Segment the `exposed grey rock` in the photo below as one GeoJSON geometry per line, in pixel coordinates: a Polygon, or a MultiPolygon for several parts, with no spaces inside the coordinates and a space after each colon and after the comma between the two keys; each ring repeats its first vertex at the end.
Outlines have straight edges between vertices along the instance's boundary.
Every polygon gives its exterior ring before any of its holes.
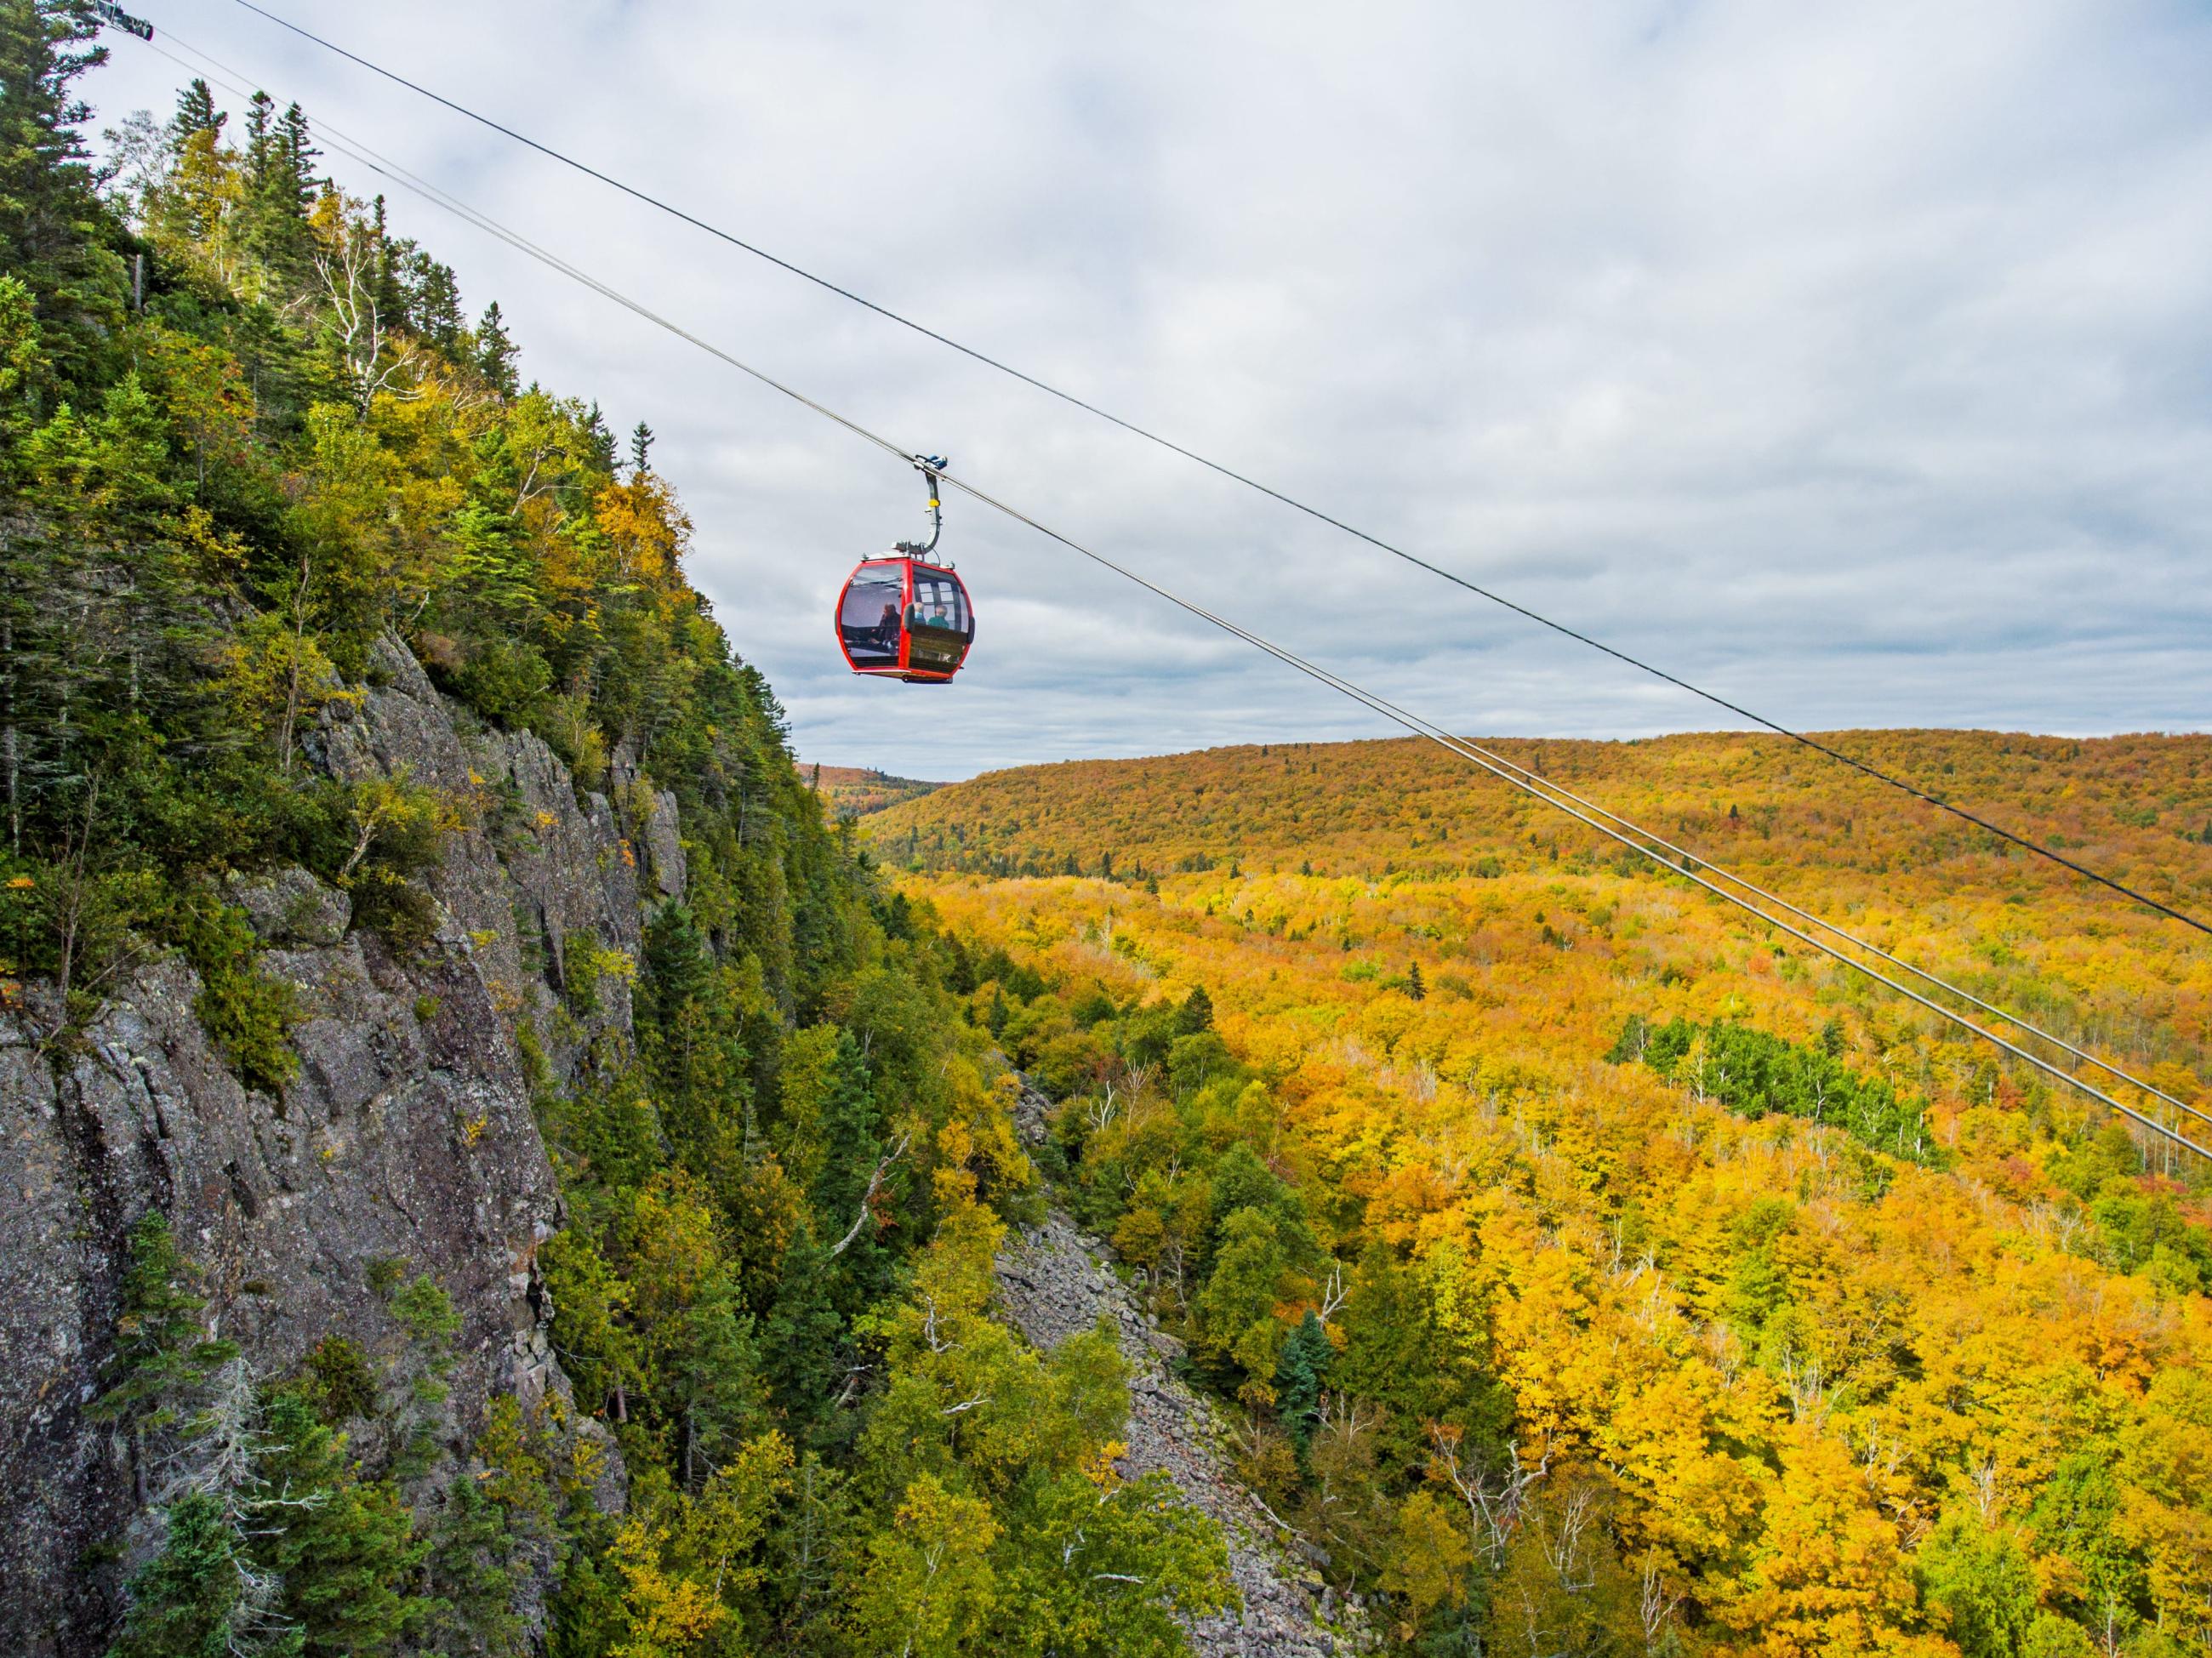
{"type": "MultiPolygon", "coordinates": [[[[317,762],[342,780],[405,775],[459,802],[470,826],[447,837],[442,865],[425,878],[443,913],[433,943],[404,960],[371,934],[348,932],[345,899],[296,869],[234,883],[229,890],[267,944],[263,968],[299,987],[307,1017],[292,1035],[301,1071],[278,1097],[244,1088],[222,1061],[193,1011],[200,985],[181,960],[157,960],[122,985],[68,1055],[38,1051],[30,1013],[0,1017],[0,1653],[71,1658],[106,1649],[129,1564],[152,1540],[137,1510],[130,1446],[84,1416],[112,1340],[127,1230],[151,1207],[162,1209],[199,1275],[210,1319],[260,1376],[282,1376],[328,1333],[393,1352],[401,1337],[368,1273],[380,1260],[437,1279],[461,1315],[447,1430],[456,1448],[475,1439],[491,1395],[512,1392],[528,1405],[568,1388],[547,1338],[551,1309],[537,1272],[538,1248],[561,1222],[556,1185],[533,1119],[514,1030],[527,1017],[546,1027],[556,1064],[568,1063],[598,1029],[629,1028],[629,993],[618,974],[602,980],[595,1015],[562,1024],[560,957],[574,939],[599,951],[637,950],[642,919],[635,858],[605,796],[579,793],[559,760],[535,737],[483,732],[436,692],[405,647],[387,638],[358,703],[332,703],[310,745],[317,762]]],[[[602,1441],[600,1504],[623,1505],[623,1464],[599,1424],[577,1430],[602,1441]]]]}
{"type": "Polygon", "coordinates": [[[280,945],[335,945],[343,939],[351,920],[351,900],[345,893],[325,884],[305,869],[291,866],[255,878],[233,874],[227,884],[226,897],[244,909],[257,935],[266,944],[280,945]]]}
{"type": "MultiPolygon", "coordinates": [[[[1243,1606],[1191,1625],[1193,1643],[1202,1657],[1328,1658],[1363,1650],[1370,1644],[1353,1609],[1314,1599],[1319,1579],[1285,1557],[1274,1521],[1232,1473],[1221,1450],[1222,1430],[1211,1403],[1194,1393],[1170,1370],[1182,1346],[1158,1327],[1133,1291],[1106,1266],[1107,1247],[1054,1208],[1042,1225],[1010,1233],[997,1261],[998,1302],[1005,1316],[1034,1344],[1048,1350],[1108,1320],[1130,1369],[1130,1416],[1123,1433],[1129,1449],[1119,1467],[1127,1478],[1163,1471],[1189,1501],[1218,1523],[1229,1547],[1230,1569],[1243,1606]]],[[[1018,1131],[1032,1145],[1045,1133],[1043,1096],[1025,1086],[1015,1111],[1018,1131]]]]}
{"type": "Polygon", "coordinates": [[[644,830],[654,881],[664,897],[681,898],[688,879],[687,860],[678,833],[678,804],[672,792],[662,791],[648,796],[652,806],[645,819],[644,830]]]}
{"type": "MultiPolygon", "coordinates": [[[[495,1003],[507,1014],[526,1012],[536,1021],[556,1073],[569,1075],[599,1031],[629,1033],[629,987],[617,975],[602,979],[595,1012],[580,1015],[566,1003],[571,940],[635,957],[643,932],[635,853],[606,794],[579,792],[568,770],[543,740],[531,733],[483,730],[471,715],[440,695],[404,645],[386,635],[372,652],[372,684],[356,705],[336,701],[326,708],[313,747],[331,774],[350,780],[399,776],[445,792],[471,819],[471,831],[447,836],[441,865],[426,882],[474,953],[495,1003]]],[[[635,779],[634,762],[614,775],[635,779]]]]}
{"type": "MultiPolygon", "coordinates": [[[[371,683],[356,703],[338,700],[325,706],[308,749],[331,774],[347,781],[400,777],[442,792],[481,818],[488,799],[462,741],[453,711],[431,684],[420,665],[401,642],[387,635],[372,648],[371,683]]],[[[524,979],[519,937],[508,896],[509,887],[489,835],[479,831],[447,835],[440,864],[426,882],[456,926],[471,940],[484,978],[501,999],[521,1003],[524,979]]]]}

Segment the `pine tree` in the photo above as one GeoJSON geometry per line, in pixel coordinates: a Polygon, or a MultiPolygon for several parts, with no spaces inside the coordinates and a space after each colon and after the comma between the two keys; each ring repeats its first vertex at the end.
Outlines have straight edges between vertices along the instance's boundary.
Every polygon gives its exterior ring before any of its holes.
{"type": "Polygon", "coordinates": [[[649,454],[655,434],[645,422],[640,421],[634,429],[631,438],[630,465],[633,478],[643,476],[649,471],[649,454]]]}
{"type": "Polygon", "coordinates": [[[1419,964],[1416,960],[1409,968],[1407,982],[1407,993],[1411,999],[1417,1001],[1424,1000],[1427,991],[1419,964]]]}

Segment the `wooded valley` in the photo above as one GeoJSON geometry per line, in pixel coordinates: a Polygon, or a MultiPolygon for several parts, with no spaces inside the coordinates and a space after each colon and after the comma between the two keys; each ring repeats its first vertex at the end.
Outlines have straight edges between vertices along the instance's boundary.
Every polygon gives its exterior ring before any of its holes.
{"type": "MultiPolygon", "coordinates": [[[[966,950],[969,1008],[1060,1104],[1054,1168],[1243,1421],[1240,1466],[1338,1582],[1382,1589],[1407,1646],[1440,1651],[2060,1654],[2198,1650],[2212,1633],[2212,1383],[2204,1369],[2212,1255],[2208,1170],[1655,865],[1537,811],[1446,755],[1407,743],[1261,747],[995,773],[868,819],[870,832],[966,950]]],[[[2096,1051],[2201,1108],[2212,956],[2194,935],[1769,739],[1724,735],[1622,744],[1505,743],[1516,758],[2096,1051]]],[[[2203,738],[2069,740],[1896,732],[1830,739],[2201,904],[2212,749],[2203,738]]]]}

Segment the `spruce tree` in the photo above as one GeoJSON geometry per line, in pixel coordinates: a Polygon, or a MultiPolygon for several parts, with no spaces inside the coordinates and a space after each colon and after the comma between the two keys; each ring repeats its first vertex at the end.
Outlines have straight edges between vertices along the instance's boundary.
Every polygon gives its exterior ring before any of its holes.
{"type": "Polygon", "coordinates": [[[1310,1444],[1322,1394],[1334,1352],[1320,1317],[1310,1309],[1297,1328],[1285,1343],[1279,1358],[1274,1380],[1279,1412],[1303,1460],[1310,1444]]]}
{"type": "Polygon", "coordinates": [[[276,182],[282,193],[278,203],[290,217],[303,220],[319,192],[313,164],[322,154],[311,143],[309,124],[300,104],[292,102],[278,122],[275,136],[278,171],[276,182]]]}
{"type": "Polygon", "coordinates": [[[502,397],[512,398],[520,390],[516,365],[519,352],[506,328],[501,308],[495,301],[489,303],[477,325],[476,367],[488,385],[502,397]]]}
{"type": "Polygon", "coordinates": [[[1194,987],[1177,1011],[1174,1025],[1174,1034],[1179,1036],[1194,1035],[1212,1029],[1213,1015],[1210,999],[1203,985],[1194,987]]]}
{"type": "Polygon", "coordinates": [[[106,1371],[108,1385],[87,1412],[94,1419],[125,1425],[132,1440],[141,1501],[149,1496],[144,1441],[152,1434],[174,1424],[190,1412],[216,1368],[235,1355],[235,1345],[207,1337],[203,1315],[207,1302],[186,1288],[187,1271],[166,1218],[159,1211],[150,1211],[134,1225],[128,1236],[129,1264],[123,1277],[116,1342],[106,1371]]]}
{"type": "Polygon", "coordinates": [[[374,264],[371,278],[371,293],[379,319],[386,327],[404,327],[407,319],[407,301],[400,281],[401,268],[413,245],[391,237],[386,197],[380,192],[374,198],[371,223],[374,264]]]}
{"type": "Polygon", "coordinates": [[[106,48],[89,45],[98,30],[87,9],[52,0],[16,0],[0,9],[0,265],[28,288],[50,356],[65,384],[95,383],[123,323],[128,289],[124,264],[109,246],[121,231],[97,193],[81,127],[91,112],[73,91],[78,77],[106,60],[106,48]]]}
{"type": "Polygon", "coordinates": [[[132,1576],[126,1588],[128,1607],[121,1636],[109,1652],[109,1658],[226,1658],[238,1650],[240,1580],[234,1534],[218,1498],[209,1492],[189,1492],[167,1511],[167,1533],[161,1550],[132,1576]]]}
{"type": "Polygon", "coordinates": [[[714,1469],[728,1461],[742,1443],[768,1425],[766,1394],[752,1319],[744,1311],[742,1295],[729,1274],[718,1272],[705,1286],[685,1317],[683,1340],[675,1369],[678,1394],[678,1472],[685,1490],[696,1492],[714,1469]]]}
{"type": "Polygon", "coordinates": [[[774,1402],[795,1440],[807,1440],[829,1411],[843,1369],[843,1323],[833,1303],[833,1265],[826,1248],[817,1241],[811,1226],[802,1218],[784,1253],[775,1296],[762,1333],[764,1368],[774,1402]]]}
{"type": "Polygon", "coordinates": [[[409,252],[400,262],[398,282],[404,301],[401,316],[404,325],[453,360],[459,361],[466,333],[458,285],[453,269],[418,250],[409,252]]]}
{"type": "Polygon", "coordinates": [[[422,1570],[427,1594],[417,1601],[428,1643],[422,1649],[441,1653],[518,1655],[530,1651],[526,1626],[514,1611],[519,1552],[503,1510],[486,1495],[480,1480],[464,1475],[452,1481],[429,1533],[422,1570]]]}
{"type": "Polygon", "coordinates": [[[324,1655],[385,1652],[424,1608],[410,1585],[429,1546],[414,1538],[412,1519],[389,1482],[363,1483],[347,1463],[345,1440],[323,1424],[313,1401],[301,1392],[285,1388],[269,1400],[265,1418],[266,1449],[258,1470],[263,1496],[248,1499],[246,1525],[258,1564],[280,1581],[279,1611],[301,1632],[307,1653],[324,1655]]]}
{"type": "Polygon", "coordinates": [[[196,77],[179,96],[178,106],[167,129],[172,155],[180,155],[190,138],[203,131],[219,135],[228,120],[228,113],[217,109],[207,81],[196,77]]]}

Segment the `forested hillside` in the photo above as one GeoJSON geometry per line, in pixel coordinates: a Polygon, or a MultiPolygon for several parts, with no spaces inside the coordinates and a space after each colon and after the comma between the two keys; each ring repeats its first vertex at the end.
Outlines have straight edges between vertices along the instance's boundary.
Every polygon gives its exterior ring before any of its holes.
{"type": "Polygon", "coordinates": [[[90,9],[44,0],[0,11],[0,746],[7,815],[0,852],[0,1646],[33,1655],[319,1654],[1165,1653],[1182,1649],[1172,1611],[1218,1606],[1226,1593],[1218,1537],[1158,1483],[1115,1475],[1123,1365],[1104,1335],[1039,1355],[987,1315],[997,1236],[1037,1199],[1005,1108],[1012,1079],[945,983],[960,959],[824,817],[792,761],[779,708],[683,574],[690,526],[642,427],[619,442],[592,405],[535,384],[496,303],[466,313],[455,271],[323,173],[307,115],[260,97],[228,112],[197,82],[166,117],[118,126],[119,173],[95,176],[82,143],[90,9]]]}
{"type": "Polygon", "coordinates": [[[803,766],[811,785],[834,817],[868,816],[908,800],[921,798],[943,785],[895,776],[873,768],[830,766],[817,763],[803,766]]]}
{"type": "MultiPolygon", "coordinates": [[[[1242,1421],[1241,1467],[1337,1583],[1385,1594],[1406,1648],[1434,1652],[2174,1654],[2212,1646],[2212,1172],[1653,865],[1504,795],[1503,786],[1432,750],[1382,744],[1256,748],[998,773],[891,810],[868,827],[962,942],[969,1006],[1060,1104],[1048,1161],[1242,1421]]],[[[1517,758],[2113,1059],[2205,1109],[2212,956],[2202,937],[1768,738],[1719,735],[1631,744],[1504,744],[1517,758]]],[[[2084,741],[1901,732],[1838,740],[2201,914],[2211,866],[2212,741],[2186,738],[2084,741]]]]}

